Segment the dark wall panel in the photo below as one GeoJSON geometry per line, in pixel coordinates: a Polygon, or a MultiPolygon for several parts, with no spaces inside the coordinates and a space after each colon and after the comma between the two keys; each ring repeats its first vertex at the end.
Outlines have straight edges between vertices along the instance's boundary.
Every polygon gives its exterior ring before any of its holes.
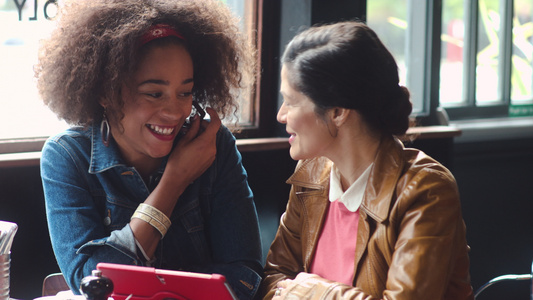
{"type": "MultiPolygon", "coordinates": [[[[467,227],[467,237],[471,250],[471,274],[473,286],[477,289],[494,277],[509,274],[527,274],[531,272],[533,252],[533,145],[528,141],[509,141],[494,143],[479,143],[456,147],[457,152],[454,163],[454,174],[458,183],[462,201],[463,214],[467,227]]],[[[488,288],[480,295],[479,300],[500,299],[529,299],[531,281],[506,281],[494,285],[488,288]]]]}
{"type": "Polygon", "coordinates": [[[0,169],[0,220],[8,221],[17,223],[19,227],[15,236],[11,250],[10,287],[10,297],[20,299],[32,299],[41,296],[42,281],[47,274],[59,271],[51,246],[46,221],[43,194],[38,166],[30,167],[0,169]]]}
{"type": "Polygon", "coordinates": [[[290,158],[288,149],[283,150],[265,151],[243,153],[243,164],[247,171],[249,176],[249,183],[254,195],[255,202],[258,212],[258,216],[261,230],[263,247],[263,261],[265,261],[269,247],[274,238],[278,228],[280,216],[285,210],[288,199],[290,188],[286,181],[293,172],[297,163],[290,158]]]}

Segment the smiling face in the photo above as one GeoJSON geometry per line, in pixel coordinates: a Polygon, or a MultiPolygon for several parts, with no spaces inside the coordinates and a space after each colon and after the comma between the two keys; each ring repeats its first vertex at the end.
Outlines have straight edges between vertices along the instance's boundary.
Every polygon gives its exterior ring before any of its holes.
{"type": "Polygon", "coordinates": [[[158,159],[169,154],[172,148],[174,139],[191,111],[192,103],[193,73],[193,64],[190,55],[184,46],[177,44],[169,44],[164,46],[157,46],[149,49],[141,59],[139,65],[130,82],[122,86],[122,94],[124,105],[122,112],[124,116],[119,125],[111,126],[112,134],[126,160],[133,165],[137,162],[147,159],[158,159]]]}
{"type": "Polygon", "coordinates": [[[290,135],[289,142],[291,146],[290,151],[291,157],[295,160],[306,159],[326,155],[329,147],[332,143],[334,139],[328,129],[327,122],[316,114],[315,109],[315,104],[305,95],[293,88],[289,81],[289,70],[283,65],[281,73],[281,87],[280,91],[284,99],[284,101],[278,112],[277,119],[279,123],[286,124],[286,130],[290,135]]]}

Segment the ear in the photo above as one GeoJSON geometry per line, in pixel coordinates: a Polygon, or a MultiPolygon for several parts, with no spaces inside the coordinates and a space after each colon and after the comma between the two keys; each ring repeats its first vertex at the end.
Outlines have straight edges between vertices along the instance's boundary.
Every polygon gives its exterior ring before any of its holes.
{"type": "Polygon", "coordinates": [[[101,99],[101,100],[98,101],[100,105],[101,106],[105,109],[108,105],[109,104],[105,101],[101,99]]]}
{"type": "Polygon", "coordinates": [[[338,128],[341,126],[348,120],[351,110],[346,108],[336,107],[331,109],[330,114],[331,120],[334,125],[338,128]]]}

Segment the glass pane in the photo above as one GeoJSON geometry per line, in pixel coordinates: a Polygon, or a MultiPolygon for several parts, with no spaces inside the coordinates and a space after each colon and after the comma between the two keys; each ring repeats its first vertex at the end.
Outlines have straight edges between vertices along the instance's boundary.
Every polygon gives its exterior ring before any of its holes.
{"type": "MultiPolygon", "coordinates": [[[[256,31],[253,17],[254,13],[254,1],[240,0],[222,0],[240,20],[240,29],[252,42],[256,46],[255,40],[256,36],[254,34],[256,31]]],[[[239,124],[243,126],[254,124],[253,116],[254,104],[255,101],[253,91],[241,91],[239,99],[239,124]]],[[[227,116],[227,123],[233,123],[231,116],[227,116]]]]}
{"type": "Polygon", "coordinates": [[[500,100],[499,97],[498,71],[499,67],[499,55],[500,9],[499,0],[479,0],[479,7],[478,30],[479,30],[478,41],[477,66],[476,71],[476,104],[481,105],[500,100]]]}
{"type": "MultiPolygon", "coordinates": [[[[400,78],[400,84],[406,85],[407,72],[406,65],[406,39],[408,23],[407,12],[407,0],[373,0],[367,2],[367,23],[376,33],[395,58],[398,65],[400,78]]],[[[421,107],[417,109],[420,111],[421,107]]]]}
{"type": "Polygon", "coordinates": [[[512,61],[511,96],[512,104],[518,104],[526,102],[531,102],[533,99],[533,94],[532,92],[533,84],[533,6],[531,0],[515,0],[514,5],[513,36],[512,61]]]}
{"type": "Polygon", "coordinates": [[[443,106],[450,106],[464,102],[463,95],[463,51],[465,31],[464,18],[464,0],[444,0],[442,4],[442,23],[440,75],[440,104],[443,106]]]}
{"type": "Polygon", "coordinates": [[[0,0],[0,50],[0,139],[23,138],[41,136],[47,136],[62,130],[67,125],[57,119],[40,100],[33,77],[33,66],[37,60],[38,40],[50,33],[54,23],[46,19],[46,16],[54,17],[58,8],[53,4],[47,5],[45,10],[46,1],[20,1],[16,3],[24,3],[19,11],[14,1],[0,0]],[[34,3],[38,3],[38,7],[34,7],[34,3]]]}

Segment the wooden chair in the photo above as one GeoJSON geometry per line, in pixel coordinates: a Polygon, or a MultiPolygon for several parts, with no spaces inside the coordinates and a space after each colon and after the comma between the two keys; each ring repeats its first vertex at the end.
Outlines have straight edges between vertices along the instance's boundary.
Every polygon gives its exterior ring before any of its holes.
{"type": "Polygon", "coordinates": [[[58,292],[63,291],[70,290],[70,289],[62,273],[53,273],[46,276],[43,282],[42,292],[42,296],[55,296],[58,292]]]}

